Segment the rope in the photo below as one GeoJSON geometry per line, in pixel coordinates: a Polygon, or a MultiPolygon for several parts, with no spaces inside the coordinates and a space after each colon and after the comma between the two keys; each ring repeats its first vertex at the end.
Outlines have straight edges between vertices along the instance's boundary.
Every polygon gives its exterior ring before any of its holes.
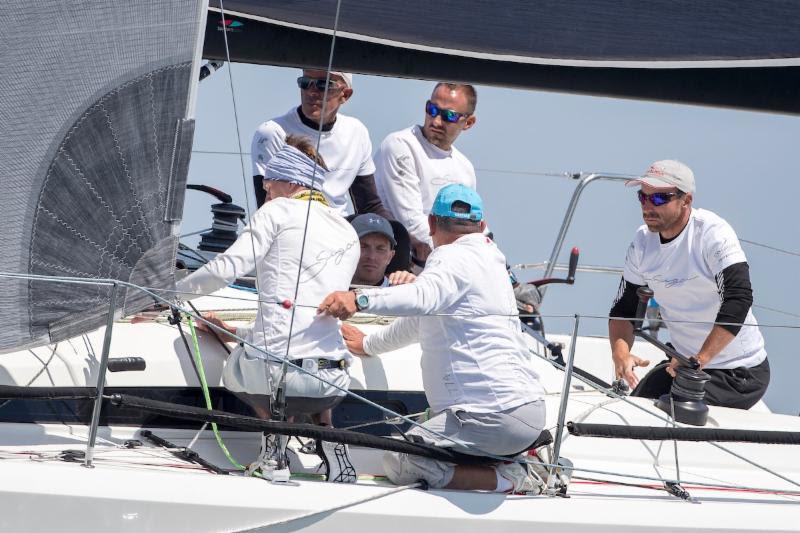
{"type": "MultiPolygon", "coordinates": [[[[191,332],[194,350],[193,356],[194,356],[204,398],[208,411],[213,409],[210,397],[209,390],[205,376],[198,340],[195,327],[191,317],[187,317],[187,321],[191,332]]],[[[231,464],[239,470],[243,470],[246,468],[233,458],[222,439],[216,423],[212,422],[211,425],[213,433],[218,444],[223,453],[231,464]]]]}
{"type": "MultiPolygon", "coordinates": [[[[222,31],[228,65],[227,69],[231,91],[231,98],[236,129],[237,146],[239,151],[239,159],[242,179],[245,197],[245,204],[248,221],[252,222],[251,211],[250,213],[249,187],[245,172],[240,128],[238,118],[238,112],[235,95],[234,85],[227,32],[227,28],[224,23],[225,19],[225,10],[223,0],[219,0],[220,8],[220,19],[222,23],[222,31]]],[[[250,236],[250,241],[256,278],[256,287],[258,287],[260,281],[260,277],[258,259],[256,255],[254,237],[251,231],[250,236]]],[[[274,389],[271,374],[267,373],[266,382],[273,391],[274,389]]],[[[267,338],[263,319],[261,322],[262,337],[267,338]]]]}
{"type": "MultiPolygon", "coordinates": [[[[325,88],[323,95],[317,139],[315,150],[318,154],[321,141],[332,67],[340,13],[341,0],[337,2],[325,81],[325,88]]],[[[297,307],[292,305],[284,361],[280,370],[279,385],[276,393],[278,410],[283,409],[285,394],[285,380],[288,367],[286,363],[289,358],[294,323],[297,307]]],[[[313,195],[309,195],[307,203],[306,217],[304,227],[294,293],[292,301],[296,303],[299,292],[299,287],[303,266],[303,261],[308,231],[308,226],[313,199],[313,195]]],[[[316,157],[313,162],[311,189],[313,190],[317,174],[318,165],[316,157]]],[[[267,368],[266,372],[270,374],[267,368]]]]}
{"type": "Polygon", "coordinates": [[[271,522],[249,529],[238,531],[247,532],[265,531],[276,526],[285,525],[318,515],[335,512],[350,507],[375,500],[410,489],[420,487],[423,485],[420,481],[409,485],[403,485],[390,489],[378,494],[357,499],[346,503],[308,512],[297,516],[271,522]]]}
{"type": "Polygon", "coordinates": [[[758,242],[739,238],[740,242],[742,242],[756,246],[762,247],[768,249],[789,255],[796,256],[800,257],[800,252],[792,251],[773,246],[758,242]]]}

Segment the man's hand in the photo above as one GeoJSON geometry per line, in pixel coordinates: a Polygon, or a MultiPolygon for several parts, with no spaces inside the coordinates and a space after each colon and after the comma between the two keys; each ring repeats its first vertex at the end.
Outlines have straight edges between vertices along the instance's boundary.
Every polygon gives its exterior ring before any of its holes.
{"type": "Polygon", "coordinates": [[[349,324],[343,324],[341,326],[341,332],[348,350],[355,355],[360,356],[368,356],[364,350],[363,343],[365,335],[361,330],[356,327],[349,324]]]}
{"type": "MultiPolygon", "coordinates": [[[[680,364],[677,358],[672,358],[669,363],[665,370],[668,374],[674,378],[676,377],[676,372],[675,370],[680,364]]],[[[707,363],[702,356],[698,356],[694,359],[696,359],[700,365],[698,369],[702,369],[707,363]]]]}
{"type": "Polygon", "coordinates": [[[634,369],[637,367],[648,367],[651,361],[642,359],[629,352],[626,356],[618,356],[614,355],[612,356],[615,367],[615,375],[616,379],[624,379],[632,389],[638,385],[639,379],[634,373],[634,369]]]}
{"type": "Polygon", "coordinates": [[[199,314],[205,320],[224,331],[222,331],[213,328],[203,321],[197,320],[194,321],[196,330],[216,333],[225,343],[238,340],[228,334],[230,333],[235,334],[236,330],[234,327],[229,325],[218,317],[214,312],[203,312],[199,314]]]}
{"type": "Polygon", "coordinates": [[[337,291],[328,295],[318,307],[317,314],[326,314],[344,320],[348,319],[358,311],[355,302],[355,293],[351,291],[337,291]]]}
{"type": "Polygon", "coordinates": [[[388,276],[388,280],[390,285],[394,286],[412,283],[416,280],[416,276],[412,273],[407,271],[397,271],[392,273],[388,276]]]}
{"type": "Polygon", "coordinates": [[[426,261],[432,250],[429,244],[426,242],[421,241],[411,236],[410,238],[413,254],[416,259],[420,261],[426,261]]]}
{"type": "Polygon", "coordinates": [[[157,303],[131,317],[131,324],[155,321],[162,316],[164,311],[168,310],[169,306],[163,304],[157,303]]]}
{"type": "Polygon", "coordinates": [[[525,311],[528,315],[537,312],[542,301],[541,293],[536,286],[528,284],[519,284],[514,288],[514,292],[518,305],[518,309],[525,311]]]}

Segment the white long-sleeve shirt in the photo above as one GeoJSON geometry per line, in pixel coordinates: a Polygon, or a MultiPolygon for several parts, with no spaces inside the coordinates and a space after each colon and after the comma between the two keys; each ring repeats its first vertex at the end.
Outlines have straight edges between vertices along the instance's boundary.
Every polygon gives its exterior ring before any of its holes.
{"type": "Polygon", "coordinates": [[[402,223],[413,237],[432,246],[427,218],[438,191],[447,184],[459,183],[474,189],[476,185],[476,178],[473,166],[467,158],[453,146],[449,152],[441,149],[426,140],[419,125],[390,134],[385,138],[375,156],[375,176],[377,190],[383,204],[392,214],[395,219],[402,223]]]}
{"type": "Polygon", "coordinates": [[[468,234],[453,243],[435,248],[429,257],[426,267],[414,283],[393,287],[363,290],[370,300],[365,311],[403,316],[387,327],[364,338],[364,350],[371,355],[393,350],[418,341],[422,349],[421,363],[424,389],[431,408],[436,412],[448,409],[482,413],[506,410],[541,398],[544,392],[530,363],[530,356],[523,339],[514,294],[507,275],[505,257],[491,240],[481,234],[468,234]]]}
{"type": "MultiPolygon", "coordinates": [[[[256,319],[251,328],[240,328],[247,341],[281,357],[286,357],[292,308],[286,309],[280,303],[286,300],[295,302],[295,314],[288,355],[290,359],[309,357],[337,360],[352,358],[341,337],[338,320],[328,315],[316,315],[316,307],[331,291],[348,289],[360,256],[359,240],[351,225],[333,209],[315,201],[311,202],[302,268],[298,269],[309,200],[278,198],[263,204],[233,245],[197,271],[177,283],[177,291],[201,294],[209,294],[252,272],[258,263],[257,273],[260,303],[256,319]],[[297,299],[293,299],[299,269],[300,277],[297,299]]],[[[252,356],[267,357],[254,350],[248,349],[252,356]]]]}

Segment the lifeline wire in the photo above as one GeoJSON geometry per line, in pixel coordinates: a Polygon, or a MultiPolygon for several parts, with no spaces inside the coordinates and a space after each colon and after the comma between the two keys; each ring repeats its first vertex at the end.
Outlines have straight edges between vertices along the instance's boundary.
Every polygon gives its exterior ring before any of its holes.
{"type": "MultiPolygon", "coordinates": [[[[292,307],[287,340],[285,357],[280,370],[279,387],[277,393],[281,396],[277,399],[281,404],[285,395],[285,380],[288,369],[287,363],[289,358],[296,308],[294,304],[297,300],[306,242],[308,230],[308,226],[313,198],[310,194],[307,201],[307,208],[302,240],[292,307]]],[[[318,155],[322,136],[323,126],[327,103],[332,65],[334,54],[341,4],[341,0],[338,0],[335,15],[330,49],[321,109],[320,114],[319,126],[317,134],[317,141],[315,149],[318,155]]],[[[313,190],[317,174],[318,165],[315,157],[313,164],[311,188],[313,190]]]]}
{"type": "MultiPolygon", "coordinates": [[[[118,285],[137,289],[160,301],[173,306],[182,312],[203,322],[211,328],[220,329],[201,316],[195,316],[189,311],[166,300],[154,292],[129,282],[105,279],[95,280],[26,274],[14,274],[0,272],[0,276],[16,279],[35,279],[44,281],[80,284],[118,285]]],[[[289,362],[292,367],[325,383],[360,401],[396,418],[401,419],[434,435],[460,445],[455,439],[438,433],[404,416],[343,388],[307,371],[301,367],[289,362]]],[[[592,388],[623,401],[669,424],[670,420],[639,405],[609,389],[604,389],[575,373],[576,378],[592,388]]],[[[645,476],[558,465],[543,464],[543,466],[622,477],[662,482],[666,480],[645,476]]],[[[800,484],[715,442],[708,442],[713,446],[793,485],[800,487],[800,484]]],[[[701,486],[759,490],[766,492],[779,492],[800,496],[800,491],[787,491],[768,488],[713,484],[708,483],[683,481],[701,486]]],[[[276,361],[286,361],[286,359],[255,346],[236,335],[222,332],[276,361]]],[[[494,455],[473,447],[472,449],[487,457],[503,461],[509,458],[494,455]]],[[[532,352],[538,357],[563,370],[563,366],[537,353],[532,352]]],[[[517,462],[528,463],[527,458],[515,458],[517,462]]]]}
{"type": "MultiPolygon", "coordinates": [[[[232,74],[232,64],[230,58],[230,53],[227,32],[227,27],[225,24],[225,10],[223,0],[219,0],[220,6],[220,17],[222,25],[228,71],[229,81],[231,89],[231,98],[233,107],[236,129],[237,143],[242,179],[244,190],[248,224],[252,224],[252,218],[250,212],[250,208],[248,186],[245,172],[240,129],[238,118],[238,111],[236,103],[234,84],[232,74]]],[[[258,287],[260,282],[258,259],[255,251],[254,236],[252,232],[250,234],[250,241],[256,278],[256,287],[258,287]]],[[[266,382],[272,391],[274,390],[271,374],[267,371],[266,382]]],[[[265,325],[262,319],[261,324],[262,336],[266,339],[265,325]]]]}

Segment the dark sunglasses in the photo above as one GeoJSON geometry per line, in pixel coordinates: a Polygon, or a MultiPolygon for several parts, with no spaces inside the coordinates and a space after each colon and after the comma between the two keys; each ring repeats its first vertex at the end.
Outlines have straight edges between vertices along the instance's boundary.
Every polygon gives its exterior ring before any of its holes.
{"type": "Polygon", "coordinates": [[[644,206],[646,201],[648,201],[654,206],[658,207],[669,203],[673,198],[681,196],[681,193],[673,192],[658,192],[650,194],[647,194],[640,190],[637,193],[639,202],[644,206]]]}
{"type": "Polygon", "coordinates": [[[450,123],[456,123],[470,115],[469,113],[460,113],[450,109],[444,109],[440,107],[428,100],[426,103],[425,110],[428,115],[433,118],[441,116],[444,121],[450,123]]]}
{"type": "Polygon", "coordinates": [[[297,85],[302,90],[309,90],[313,85],[319,92],[324,92],[327,86],[328,91],[331,92],[340,88],[337,80],[329,80],[326,84],[326,79],[313,78],[305,76],[297,77],[297,85]]]}

